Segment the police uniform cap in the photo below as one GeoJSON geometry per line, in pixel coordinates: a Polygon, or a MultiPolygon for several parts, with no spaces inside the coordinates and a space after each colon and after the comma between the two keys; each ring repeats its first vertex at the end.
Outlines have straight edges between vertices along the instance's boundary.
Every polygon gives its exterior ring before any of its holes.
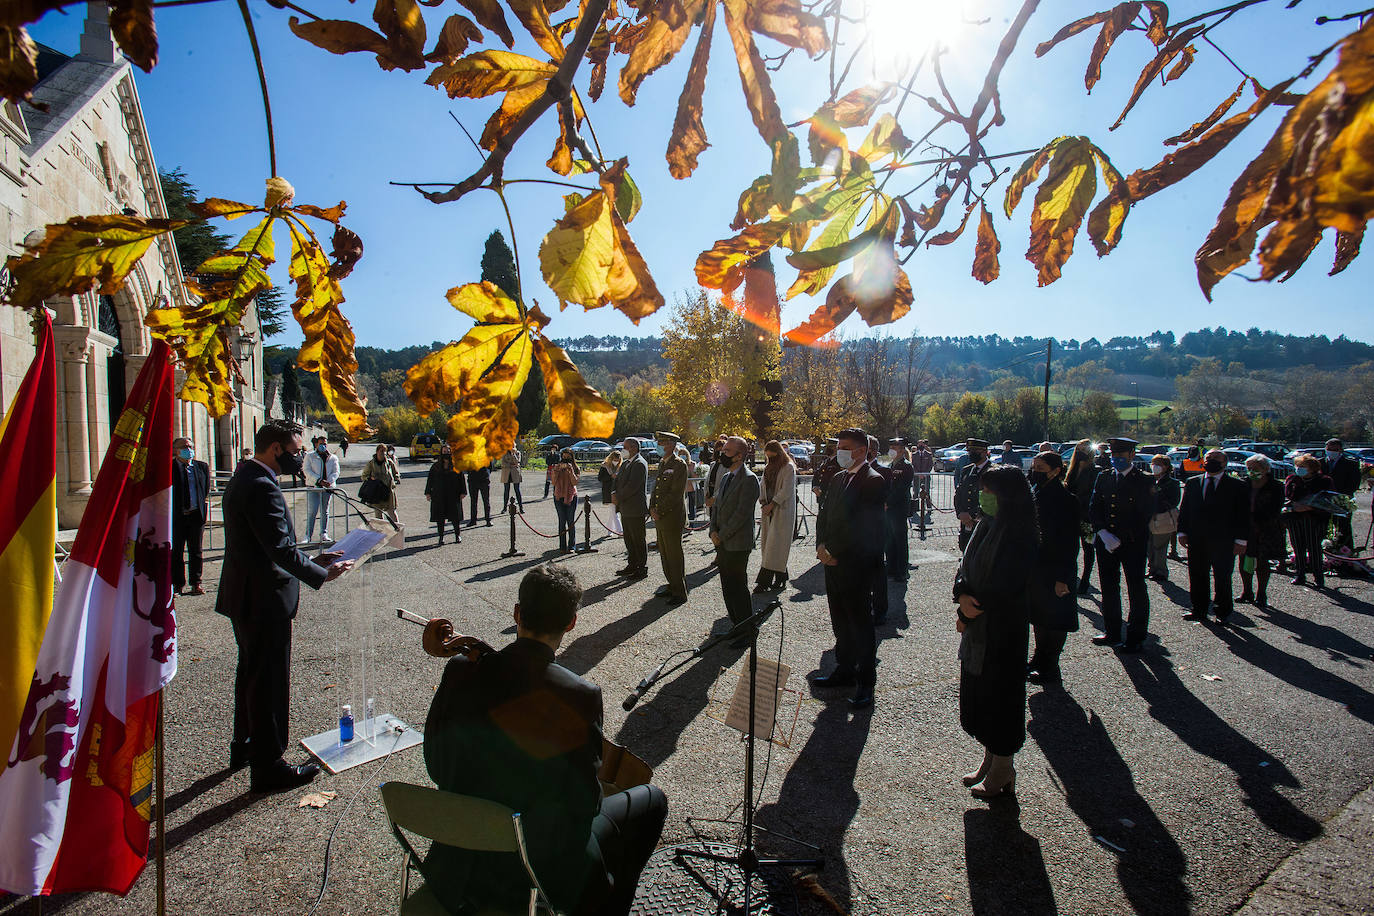
{"type": "Polygon", "coordinates": [[[889,440],[889,446],[892,447],[906,446],[909,444],[907,439],[902,437],[898,437],[889,440]]]}
{"type": "Polygon", "coordinates": [[[1131,450],[1132,451],[1136,450],[1139,444],[1137,440],[1125,437],[1109,438],[1108,443],[1110,450],[1114,452],[1119,451],[1131,450]]]}
{"type": "Polygon", "coordinates": [[[985,440],[980,438],[968,438],[965,443],[966,447],[987,449],[989,447],[989,443],[985,440]]]}

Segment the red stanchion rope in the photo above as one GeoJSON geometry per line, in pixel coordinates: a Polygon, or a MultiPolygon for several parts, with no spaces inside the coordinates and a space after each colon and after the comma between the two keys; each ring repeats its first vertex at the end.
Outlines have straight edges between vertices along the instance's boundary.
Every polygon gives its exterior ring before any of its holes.
{"type": "Polygon", "coordinates": [[[619,537],[623,538],[623,534],[618,533],[608,527],[605,523],[594,510],[590,510],[592,515],[603,528],[614,537],[619,537]]]}
{"type": "Polygon", "coordinates": [[[527,528],[532,532],[541,537],[551,539],[557,537],[557,534],[548,534],[540,531],[532,526],[525,518],[524,513],[517,513],[516,515],[527,528]]]}

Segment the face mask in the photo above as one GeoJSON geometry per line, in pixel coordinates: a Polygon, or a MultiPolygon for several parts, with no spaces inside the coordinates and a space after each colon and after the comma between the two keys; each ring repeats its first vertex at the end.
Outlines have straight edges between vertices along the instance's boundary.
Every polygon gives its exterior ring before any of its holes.
{"type": "Polygon", "coordinates": [[[987,452],[969,452],[968,456],[970,461],[975,465],[980,464],[987,458],[987,452]]]}
{"type": "Polygon", "coordinates": [[[1328,450],[1325,452],[1328,462],[1335,464],[1341,457],[1344,452],[1328,450]]]}
{"type": "Polygon", "coordinates": [[[1247,469],[1248,476],[1252,480],[1260,480],[1265,476],[1265,472],[1258,469],[1247,469]]]}
{"type": "Polygon", "coordinates": [[[899,454],[898,450],[889,450],[888,455],[889,459],[893,461],[898,460],[899,454]]]}
{"type": "Polygon", "coordinates": [[[178,456],[184,460],[189,461],[192,457],[194,451],[190,448],[183,448],[178,451],[178,456]]]}
{"type": "Polygon", "coordinates": [[[1209,474],[1219,474],[1225,470],[1226,466],[1225,462],[1219,461],[1208,461],[1204,462],[1204,470],[1209,474]]]}
{"type": "Polygon", "coordinates": [[[1166,468],[1160,465],[1152,465],[1152,473],[1157,477],[1161,477],[1165,474],[1166,468]]]}
{"type": "Polygon", "coordinates": [[[299,474],[302,468],[302,460],[299,453],[289,453],[284,451],[278,454],[277,463],[282,474],[299,474]]]}
{"type": "Polygon", "coordinates": [[[1300,467],[1302,466],[1294,468],[1294,474],[1300,477],[1306,477],[1309,473],[1309,469],[1306,467],[1300,467]]]}
{"type": "Polygon", "coordinates": [[[1111,466],[1117,471],[1123,473],[1129,470],[1133,464],[1133,460],[1131,457],[1119,456],[1113,456],[1111,459],[1111,466]]]}
{"type": "Polygon", "coordinates": [[[317,453],[323,456],[328,456],[328,449],[326,445],[321,444],[316,449],[317,453]]]}
{"type": "Polygon", "coordinates": [[[983,515],[990,517],[995,517],[997,513],[998,504],[996,495],[983,489],[979,494],[979,507],[983,515]]]}
{"type": "Polygon", "coordinates": [[[1033,486],[1037,486],[1047,481],[1048,477],[1047,472],[1036,470],[1031,470],[1027,475],[1029,483],[1033,486]]]}
{"type": "Polygon", "coordinates": [[[851,467],[855,460],[855,452],[845,449],[837,449],[836,454],[836,463],[843,469],[847,469],[851,467]]]}

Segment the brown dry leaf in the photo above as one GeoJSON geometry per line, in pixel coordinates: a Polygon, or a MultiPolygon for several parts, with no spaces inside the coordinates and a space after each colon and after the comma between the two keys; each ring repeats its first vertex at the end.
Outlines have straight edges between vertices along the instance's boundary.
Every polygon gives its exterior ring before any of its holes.
{"type": "Polygon", "coordinates": [[[1206,27],[1199,25],[1190,27],[1177,35],[1165,44],[1142,71],[1122,112],[1109,129],[1114,131],[1123,122],[1152,80],[1162,72],[1164,68],[1186,49],[1191,41],[1203,33],[1206,27]]]}
{"type": "Polygon", "coordinates": [[[818,307],[804,323],[786,333],[784,337],[792,343],[809,346],[815,345],[821,338],[833,331],[855,311],[856,303],[848,293],[847,284],[850,277],[846,276],[834,284],[827,295],[825,303],[818,307]]]}
{"type": "Polygon", "coordinates": [[[538,86],[541,95],[546,82],[557,70],[557,65],[548,61],[541,61],[518,53],[487,48],[435,69],[426,80],[427,85],[443,86],[449,97],[481,98],[500,92],[538,86]]]}
{"type": "Polygon", "coordinates": [[[1179,78],[1192,64],[1195,58],[1196,48],[1190,44],[1183,48],[1180,53],[1179,58],[1164,76],[1162,82],[1167,83],[1179,78]]]}
{"type": "Polygon", "coordinates": [[[695,171],[698,155],[709,146],[702,118],[703,96],[717,8],[713,2],[706,9],[702,29],[679,101],[675,121],[666,154],[670,172],[675,179],[686,179],[695,171]]]}
{"type": "Polygon", "coordinates": [[[310,807],[315,808],[323,808],[338,795],[333,791],[320,791],[322,792],[310,793],[302,796],[298,804],[298,808],[310,807]]]}
{"type": "Polygon", "coordinates": [[[346,210],[346,204],[343,200],[336,205],[328,208],[322,208],[316,205],[302,204],[297,205],[292,208],[298,215],[306,215],[328,221],[337,225],[344,215],[346,210]]]}
{"type": "Polygon", "coordinates": [[[1057,145],[1067,138],[1061,136],[1051,141],[1025,160],[1010,180],[1004,198],[1004,213],[1009,219],[1017,206],[1026,188],[1037,180],[1041,171],[1049,161],[1057,145]]]}
{"type": "Polygon", "coordinates": [[[1354,259],[1359,254],[1365,229],[1362,225],[1358,231],[1351,233],[1338,231],[1336,236],[1334,265],[1328,275],[1332,276],[1343,271],[1354,259]]]}
{"type": "Polygon", "coordinates": [[[153,15],[152,0],[111,0],[109,12],[110,28],[119,46],[135,65],[149,73],[158,62],[158,39],[153,15]]]}
{"type": "MultiPolygon", "coordinates": [[[[787,221],[769,221],[749,226],[733,238],[717,241],[712,248],[699,254],[695,267],[695,274],[700,285],[714,289],[722,289],[729,283],[735,273],[742,270],[743,266],[774,246],[789,228],[787,221]]],[[[738,284],[740,278],[735,278],[734,286],[738,284]]]]}
{"type": "Polygon", "coordinates": [[[996,233],[991,215],[985,205],[980,204],[981,211],[971,276],[986,285],[997,279],[1000,274],[999,254],[1002,247],[996,233]]]}
{"type": "Polygon", "coordinates": [[[425,64],[424,47],[427,33],[422,13],[416,0],[377,0],[372,17],[381,30],[382,35],[359,23],[347,20],[314,20],[302,22],[295,16],[290,17],[288,25],[297,36],[337,55],[361,51],[376,54],[378,65],[385,70],[401,69],[407,71],[421,69],[425,64]]]}
{"type": "Polygon", "coordinates": [[[24,27],[16,25],[0,25],[0,97],[17,103],[32,100],[32,91],[39,79],[37,67],[37,46],[24,27]]]}
{"type": "Polygon", "coordinates": [[[540,333],[534,340],[534,353],[542,371],[552,420],[563,433],[584,438],[609,438],[613,432],[618,410],[589,385],[563,349],[540,333]]]}
{"type": "Polygon", "coordinates": [[[454,14],[449,16],[442,28],[433,50],[425,56],[426,62],[450,64],[458,60],[471,42],[482,40],[483,35],[480,29],[471,21],[460,14],[454,14]]]}
{"type": "MultiPolygon", "coordinates": [[[[619,76],[619,94],[626,105],[634,106],[638,89],[646,77],[670,61],[683,46],[694,23],[701,15],[708,0],[662,0],[653,7],[641,30],[623,35],[622,44],[629,46],[628,59],[619,76]]],[[[624,54],[627,48],[623,46],[617,48],[624,54]]],[[[714,5],[715,0],[709,0],[714,5]]]]}
{"type": "Polygon", "coordinates": [[[1176,145],[1190,142],[1203,134],[1219,121],[1234,105],[1239,99],[1249,80],[1243,79],[1232,94],[1225,99],[1206,117],[1178,135],[1168,138],[1163,141],[1165,145],[1176,145]]]}
{"type": "Polygon", "coordinates": [[[514,38],[501,6],[498,0],[458,0],[458,2],[472,13],[474,18],[482,27],[496,34],[508,48],[513,47],[514,38]]]}
{"type": "Polygon", "coordinates": [[[967,225],[974,208],[976,204],[970,204],[967,208],[964,216],[958,226],[953,230],[937,234],[927,241],[927,246],[945,246],[951,244],[959,238],[967,225]]]}
{"type": "MultiPolygon", "coordinates": [[[[922,205],[914,217],[914,221],[917,227],[924,231],[929,231],[937,226],[941,222],[948,203],[952,196],[952,189],[942,185],[937,191],[936,199],[930,207],[922,205]]],[[[1010,187],[1007,194],[1011,194],[1010,187]]]]}
{"type": "Polygon", "coordinates": [[[588,94],[593,102],[598,101],[603,93],[608,67],[609,56],[613,46],[612,34],[603,23],[596,30],[588,46],[586,57],[591,66],[588,94]]]}
{"type": "Polygon", "coordinates": [[[363,254],[363,242],[357,234],[343,226],[338,225],[331,240],[332,248],[331,255],[332,261],[328,273],[329,277],[337,281],[347,277],[363,254]]]}
{"type": "Polygon", "coordinates": [[[479,139],[479,143],[485,150],[493,150],[499,140],[524,113],[544,96],[546,89],[546,81],[520,87],[506,93],[499,108],[488,120],[479,139]]]}
{"type": "Polygon", "coordinates": [[[556,62],[561,62],[565,54],[564,46],[555,33],[551,25],[548,11],[543,0],[506,0],[508,7],[542,49],[556,62]]]}
{"type": "Polygon", "coordinates": [[[1125,180],[1103,152],[1089,142],[1089,152],[1100,168],[1107,192],[1089,216],[1087,231],[1099,257],[1103,257],[1116,247],[1121,240],[1125,220],[1129,213],[1131,203],[1125,180]]]}

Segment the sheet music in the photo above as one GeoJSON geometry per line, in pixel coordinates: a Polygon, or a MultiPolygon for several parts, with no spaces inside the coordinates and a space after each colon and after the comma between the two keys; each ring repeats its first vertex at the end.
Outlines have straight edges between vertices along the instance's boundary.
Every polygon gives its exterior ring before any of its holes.
{"type": "MultiPolygon", "coordinates": [[[[758,687],[755,697],[754,735],[766,740],[770,738],[776,709],[780,694],[790,674],[790,667],[761,657],[757,662],[758,687]]],[[[738,679],[725,719],[725,724],[747,734],[750,690],[749,672],[747,666],[738,679]]]]}
{"type": "Polygon", "coordinates": [[[365,526],[359,526],[349,532],[330,547],[328,551],[343,554],[339,559],[358,562],[363,560],[387,541],[387,533],[365,526]]]}

